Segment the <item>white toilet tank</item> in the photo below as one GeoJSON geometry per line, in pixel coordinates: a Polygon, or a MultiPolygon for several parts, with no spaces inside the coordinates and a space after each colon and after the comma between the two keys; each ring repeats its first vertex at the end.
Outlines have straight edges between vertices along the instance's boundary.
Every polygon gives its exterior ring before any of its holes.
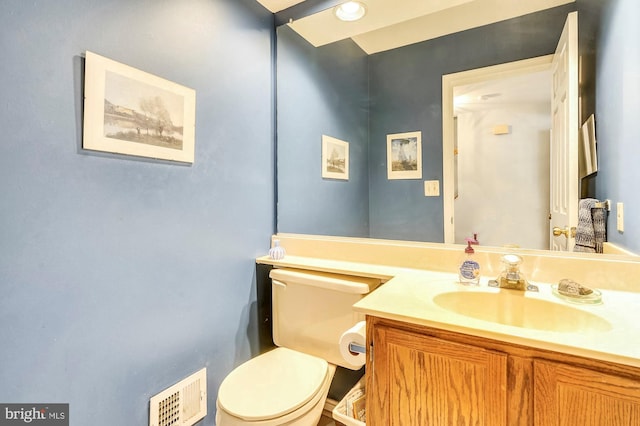
{"type": "Polygon", "coordinates": [[[381,281],[377,279],[293,269],[273,269],[270,273],[272,284],[273,339],[276,345],[319,357],[333,364],[353,369],[341,356],[338,343],[342,333],[358,322],[364,319],[364,315],[353,312],[352,305],[377,287],[381,281]]]}

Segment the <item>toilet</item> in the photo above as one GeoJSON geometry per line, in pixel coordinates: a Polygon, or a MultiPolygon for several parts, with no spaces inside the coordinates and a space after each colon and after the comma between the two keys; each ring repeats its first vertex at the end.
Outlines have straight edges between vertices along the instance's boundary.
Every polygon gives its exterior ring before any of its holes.
{"type": "Polygon", "coordinates": [[[272,280],[272,322],[273,340],[277,347],[248,361],[234,369],[223,381],[218,389],[216,426],[258,425],[263,426],[316,426],[321,416],[337,365],[357,371],[362,365],[346,359],[341,354],[338,342],[342,333],[365,318],[353,311],[352,305],[381,284],[379,280],[320,272],[291,269],[274,269],[269,273],[272,280]]]}

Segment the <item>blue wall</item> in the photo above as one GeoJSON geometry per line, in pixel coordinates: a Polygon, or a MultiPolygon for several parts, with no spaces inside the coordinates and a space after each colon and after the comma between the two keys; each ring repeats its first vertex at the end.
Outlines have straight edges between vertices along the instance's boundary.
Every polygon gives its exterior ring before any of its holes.
{"type": "MultiPolygon", "coordinates": [[[[444,241],[442,197],[424,197],[423,180],[442,180],[442,75],[554,53],[567,14],[576,8],[571,4],[540,12],[377,54],[370,56],[371,109],[370,114],[370,237],[439,242],[444,241]],[[423,162],[423,178],[415,180],[387,180],[386,159],[386,134],[422,130],[423,162]]],[[[482,162],[478,167],[492,167],[491,162],[482,162]]],[[[478,220],[496,220],[488,216],[478,220]]]]}
{"type": "Polygon", "coordinates": [[[638,163],[640,152],[638,121],[640,114],[640,44],[640,27],[637,20],[640,15],[640,3],[636,0],[611,0],[605,12],[598,48],[596,103],[596,132],[599,166],[596,181],[596,196],[601,199],[610,199],[613,204],[608,223],[608,240],[636,252],[640,252],[640,201],[637,184],[640,179],[640,170],[638,163]],[[616,202],[623,202],[625,215],[624,226],[625,230],[622,234],[616,230],[616,202]]]}
{"type": "Polygon", "coordinates": [[[278,157],[277,162],[278,184],[278,231],[283,232],[350,236],[354,237],[369,236],[368,168],[368,80],[367,75],[368,57],[352,40],[346,40],[315,48],[286,25],[277,29],[277,55],[278,157]],[[323,179],[321,173],[321,135],[326,135],[349,142],[350,168],[348,180],[323,179]]]}
{"type": "Polygon", "coordinates": [[[0,154],[0,402],[70,402],[72,425],[148,425],[148,397],[207,365],[210,413],[203,424],[213,425],[217,388],[227,372],[257,351],[255,315],[255,257],[266,253],[273,227],[272,57],[272,16],[254,0],[186,0],[178,1],[72,0],[44,1],[3,0],[0,4],[0,128],[3,132],[0,154]],[[189,166],[81,150],[83,66],[82,56],[86,49],[197,90],[195,164],[189,166]]]}

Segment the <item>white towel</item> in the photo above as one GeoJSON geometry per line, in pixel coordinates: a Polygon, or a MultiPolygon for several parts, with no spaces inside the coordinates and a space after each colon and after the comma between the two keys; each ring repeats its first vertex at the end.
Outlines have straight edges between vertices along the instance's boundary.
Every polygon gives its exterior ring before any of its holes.
{"type": "Polygon", "coordinates": [[[603,253],[603,242],[606,241],[606,215],[604,207],[596,207],[599,202],[597,199],[588,198],[579,201],[579,214],[576,232],[574,251],[577,252],[603,253]]]}

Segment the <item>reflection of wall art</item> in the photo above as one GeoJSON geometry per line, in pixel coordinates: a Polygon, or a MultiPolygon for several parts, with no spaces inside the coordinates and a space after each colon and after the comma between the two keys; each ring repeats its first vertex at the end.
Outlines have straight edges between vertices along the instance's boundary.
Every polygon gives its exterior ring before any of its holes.
{"type": "Polygon", "coordinates": [[[194,159],[195,125],[195,91],[191,89],[119,63],[90,52],[86,52],[84,119],[83,148],[93,150],[184,162],[193,163],[194,159]]]}
{"type": "Polygon", "coordinates": [[[388,179],[422,179],[422,167],[421,132],[414,132],[394,134],[387,135],[387,163],[388,179]]]}
{"type": "Polygon", "coordinates": [[[596,139],[595,134],[595,119],[593,113],[585,122],[582,127],[583,152],[584,168],[584,172],[582,177],[590,175],[598,170],[597,165],[596,139]]]}
{"type": "Polygon", "coordinates": [[[322,177],[324,178],[349,180],[349,143],[329,136],[323,135],[322,138],[322,177]]]}

